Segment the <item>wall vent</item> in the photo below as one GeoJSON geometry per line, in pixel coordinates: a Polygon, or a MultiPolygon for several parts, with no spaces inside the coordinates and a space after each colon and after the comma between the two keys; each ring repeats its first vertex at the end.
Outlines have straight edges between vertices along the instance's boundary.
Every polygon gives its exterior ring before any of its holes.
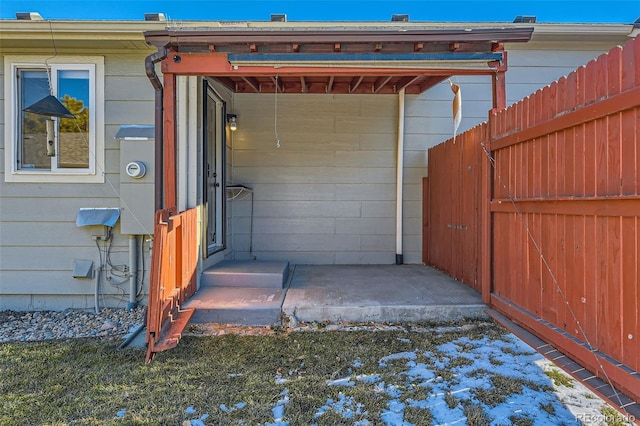
{"type": "Polygon", "coordinates": [[[42,16],[37,12],[16,12],[16,19],[18,20],[33,21],[39,21],[43,20],[42,16]]]}

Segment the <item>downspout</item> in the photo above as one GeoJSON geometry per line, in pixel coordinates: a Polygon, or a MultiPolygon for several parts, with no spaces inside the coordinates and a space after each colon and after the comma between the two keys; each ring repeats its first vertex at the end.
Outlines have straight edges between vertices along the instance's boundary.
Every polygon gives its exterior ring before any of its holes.
{"type": "Polygon", "coordinates": [[[163,205],[163,88],[162,83],[155,70],[155,64],[166,58],[167,54],[167,49],[163,47],[159,47],[157,52],[146,57],[145,62],[145,68],[146,74],[155,90],[155,187],[154,199],[156,211],[162,209],[163,205]]]}
{"type": "Polygon", "coordinates": [[[399,107],[398,112],[397,154],[397,160],[396,199],[396,264],[399,265],[403,264],[403,180],[404,158],[404,131],[405,109],[405,89],[403,88],[398,93],[398,103],[399,107]]]}

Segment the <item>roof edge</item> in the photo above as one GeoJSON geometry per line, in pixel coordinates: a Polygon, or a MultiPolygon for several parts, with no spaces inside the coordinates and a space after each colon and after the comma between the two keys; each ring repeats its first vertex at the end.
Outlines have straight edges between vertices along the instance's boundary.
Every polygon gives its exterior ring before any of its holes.
{"type": "Polygon", "coordinates": [[[341,27],[334,29],[324,28],[322,32],[317,28],[312,29],[308,28],[304,29],[295,28],[287,29],[237,28],[203,29],[184,28],[180,29],[169,29],[158,31],[146,31],[144,35],[147,42],[157,47],[166,47],[192,45],[205,45],[213,43],[226,43],[233,44],[257,42],[268,43],[364,43],[399,42],[478,42],[501,43],[525,42],[530,41],[534,27],[512,27],[461,29],[397,28],[392,29],[385,27],[375,29],[353,29],[341,27]]]}

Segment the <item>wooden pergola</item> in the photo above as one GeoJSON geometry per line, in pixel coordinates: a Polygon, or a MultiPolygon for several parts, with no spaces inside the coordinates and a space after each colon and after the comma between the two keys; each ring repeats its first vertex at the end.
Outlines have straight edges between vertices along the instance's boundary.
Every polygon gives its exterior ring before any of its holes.
{"type": "MultiPolygon", "coordinates": [[[[449,28],[429,26],[397,25],[364,26],[329,24],[323,26],[300,27],[291,25],[223,26],[215,28],[187,28],[145,32],[146,41],[157,48],[157,52],[148,57],[146,63],[147,74],[156,91],[156,163],[155,190],[157,226],[177,214],[176,176],[176,76],[201,76],[215,79],[234,93],[363,94],[419,94],[452,76],[467,75],[492,75],[492,108],[501,109],[506,106],[505,74],[507,70],[507,55],[504,44],[530,41],[534,28],[516,25],[487,28],[472,27],[449,28]],[[161,63],[162,82],[155,71],[155,63],[161,63]]],[[[156,352],[175,346],[190,315],[181,315],[187,320],[179,320],[181,303],[195,290],[194,282],[170,284],[175,291],[166,291],[167,282],[159,294],[163,256],[154,254],[150,287],[147,339],[150,347],[148,359],[156,352]]],[[[154,242],[154,251],[163,249],[154,242]]],[[[194,264],[190,261],[177,264],[194,264]]]]}

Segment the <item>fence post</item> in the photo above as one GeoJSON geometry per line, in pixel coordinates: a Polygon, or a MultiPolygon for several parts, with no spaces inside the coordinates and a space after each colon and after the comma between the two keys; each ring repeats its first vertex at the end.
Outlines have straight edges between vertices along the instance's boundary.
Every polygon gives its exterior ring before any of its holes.
{"type": "Polygon", "coordinates": [[[423,178],[423,221],[422,262],[427,265],[431,264],[430,263],[429,259],[430,235],[430,209],[431,211],[429,196],[429,176],[423,178]]]}
{"type": "Polygon", "coordinates": [[[479,249],[480,269],[480,285],[483,302],[489,305],[491,297],[492,287],[492,224],[491,205],[493,181],[493,172],[489,157],[486,154],[492,155],[491,146],[491,130],[496,110],[494,109],[490,111],[488,121],[484,129],[484,148],[482,154],[481,172],[480,209],[480,219],[479,223],[480,231],[480,245],[479,249]]]}

